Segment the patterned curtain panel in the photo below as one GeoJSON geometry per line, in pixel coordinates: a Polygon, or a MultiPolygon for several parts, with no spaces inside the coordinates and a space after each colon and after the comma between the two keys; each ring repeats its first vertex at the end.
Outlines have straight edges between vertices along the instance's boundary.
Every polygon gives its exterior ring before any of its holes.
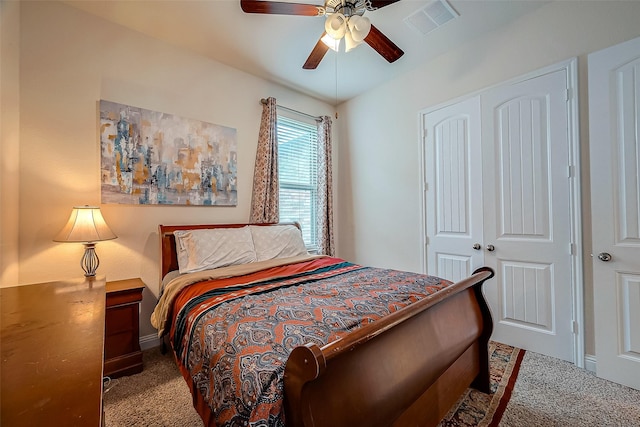
{"type": "Polygon", "coordinates": [[[270,96],[263,105],[262,115],[255,163],[251,209],[250,223],[274,223],[279,221],[279,196],[277,131],[276,127],[277,113],[276,99],[270,96]]]}
{"type": "Polygon", "coordinates": [[[317,215],[318,221],[317,225],[319,249],[320,253],[331,256],[335,255],[333,232],[332,172],[332,154],[331,131],[332,119],[327,116],[323,116],[318,122],[318,204],[317,215]]]}

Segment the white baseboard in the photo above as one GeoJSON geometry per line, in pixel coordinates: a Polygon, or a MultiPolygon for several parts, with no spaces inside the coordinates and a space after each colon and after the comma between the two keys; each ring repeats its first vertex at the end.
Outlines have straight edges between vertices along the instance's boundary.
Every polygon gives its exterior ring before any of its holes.
{"type": "Polygon", "coordinates": [[[585,364],[585,369],[586,369],[591,372],[596,372],[596,357],[593,355],[586,354],[584,358],[585,364]]]}
{"type": "Polygon", "coordinates": [[[161,342],[160,338],[158,338],[157,334],[151,334],[144,336],[140,337],[139,341],[141,349],[143,351],[151,348],[160,346],[161,342]]]}

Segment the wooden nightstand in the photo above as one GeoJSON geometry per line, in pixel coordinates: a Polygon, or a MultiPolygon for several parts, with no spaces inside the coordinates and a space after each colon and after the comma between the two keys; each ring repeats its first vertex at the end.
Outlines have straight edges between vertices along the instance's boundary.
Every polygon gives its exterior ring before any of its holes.
{"type": "Polygon", "coordinates": [[[139,373],[143,370],[142,354],[139,343],[139,304],[142,299],[142,292],[145,286],[140,278],[106,282],[105,342],[104,347],[104,375],[112,378],[139,373]]]}

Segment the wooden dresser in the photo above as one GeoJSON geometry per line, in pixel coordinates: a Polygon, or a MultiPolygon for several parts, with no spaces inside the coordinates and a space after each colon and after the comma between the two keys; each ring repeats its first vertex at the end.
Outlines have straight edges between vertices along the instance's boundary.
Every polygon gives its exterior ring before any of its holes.
{"type": "Polygon", "coordinates": [[[100,426],[102,422],[102,359],[104,342],[105,308],[105,279],[100,277],[92,280],[84,279],[12,287],[0,289],[0,343],[1,347],[0,386],[0,426],[100,426]]]}

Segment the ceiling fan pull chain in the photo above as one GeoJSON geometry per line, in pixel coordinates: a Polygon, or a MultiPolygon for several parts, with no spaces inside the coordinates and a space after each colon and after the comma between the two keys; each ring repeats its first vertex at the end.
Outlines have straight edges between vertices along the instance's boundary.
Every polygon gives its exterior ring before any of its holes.
{"type": "Polygon", "coordinates": [[[335,80],[336,84],[335,89],[335,115],[336,121],[338,118],[338,113],[337,109],[338,101],[338,53],[336,52],[335,56],[334,54],[335,60],[335,80]]]}

